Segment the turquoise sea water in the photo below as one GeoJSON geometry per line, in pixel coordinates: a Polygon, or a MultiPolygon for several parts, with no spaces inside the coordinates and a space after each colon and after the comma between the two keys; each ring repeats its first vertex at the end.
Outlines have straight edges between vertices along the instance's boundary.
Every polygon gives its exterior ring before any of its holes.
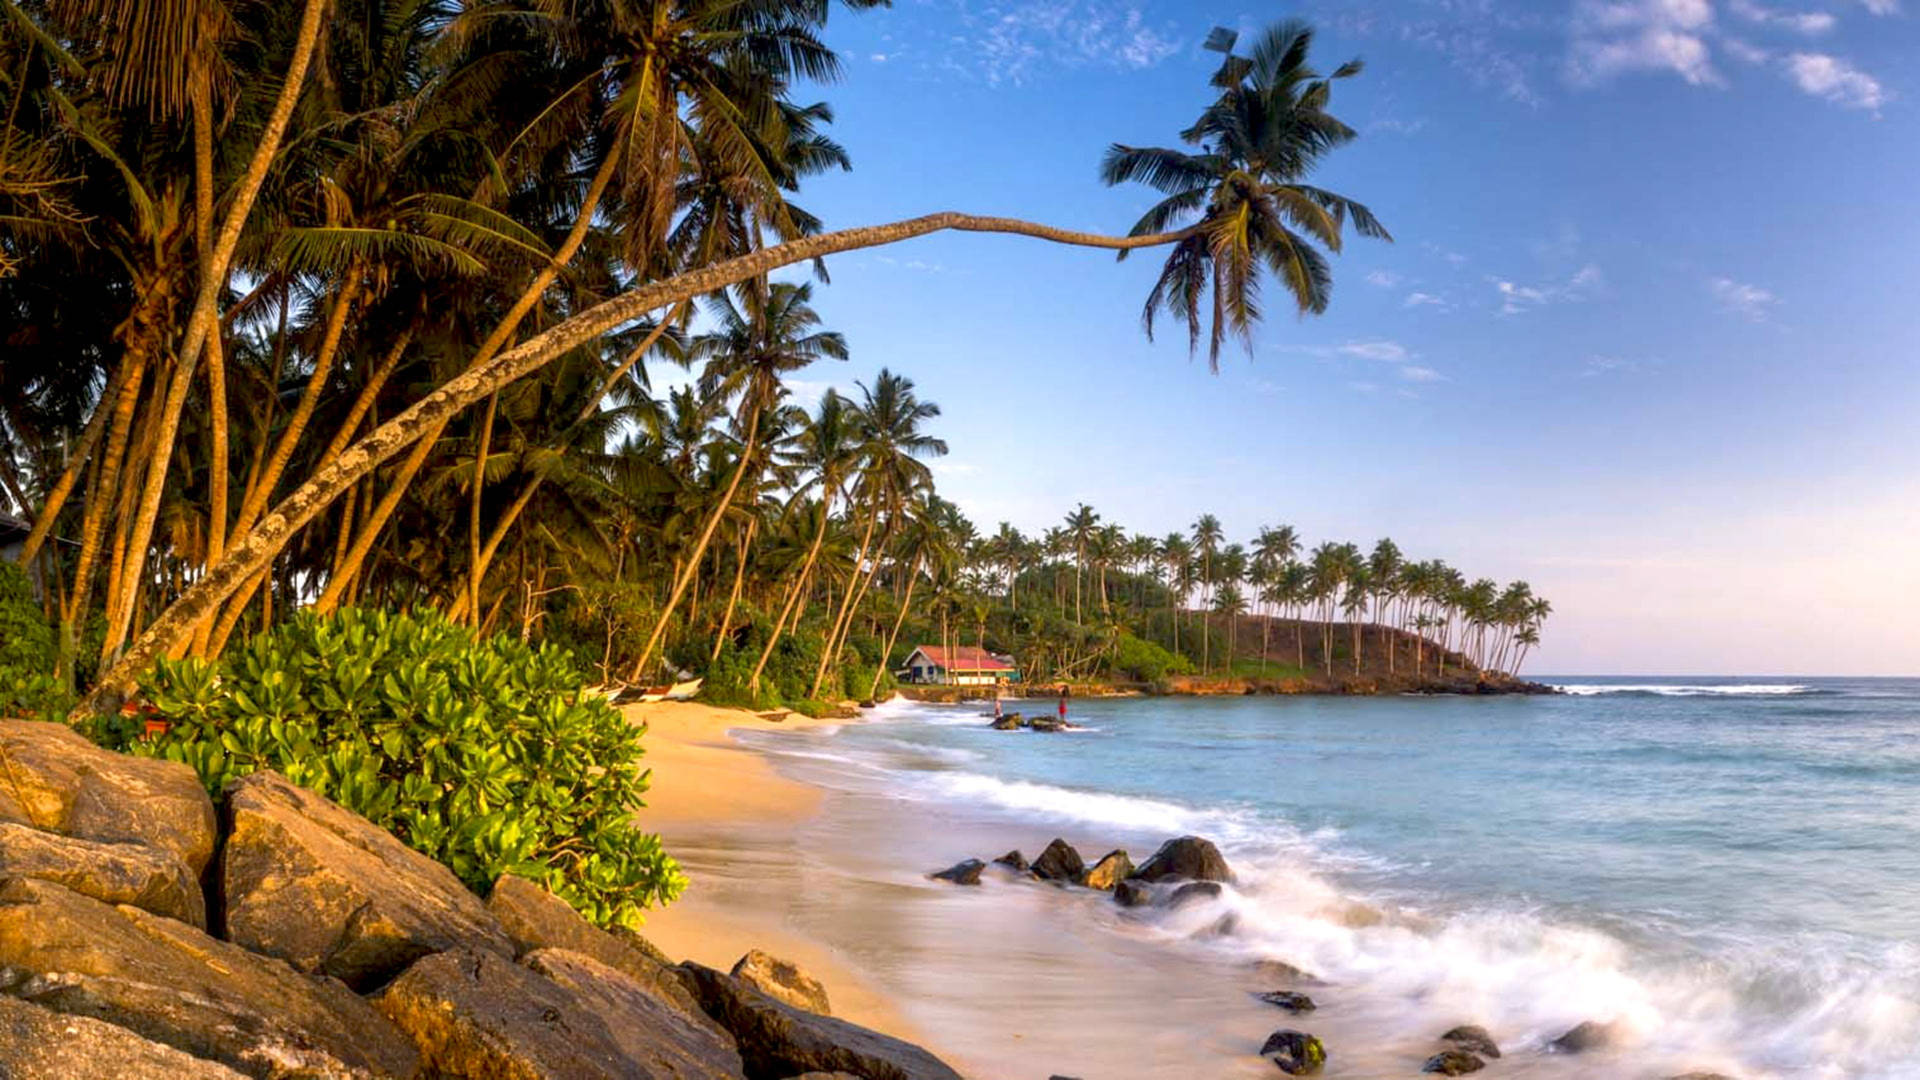
{"type": "Polygon", "coordinates": [[[991,836],[1059,833],[1144,854],[1163,837],[1190,832],[1214,837],[1242,874],[1240,885],[1213,906],[1152,916],[1171,947],[1290,962],[1327,978],[1350,1030],[1378,1030],[1381,1040],[1431,1038],[1435,1025],[1476,1019],[1510,1044],[1509,1071],[1538,1058],[1542,1075],[1647,1075],[1707,1066],[1750,1077],[1920,1077],[1920,680],[1598,678],[1550,679],[1570,693],[1541,698],[1168,698],[1073,701],[1079,733],[1044,735],[988,731],[979,706],[884,706],[879,722],[845,728],[830,740],[755,737],[815,782],[900,805],[902,817],[950,823],[953,851],[916,833],[930,863],[990,853],[991,836]],[[1622,1050],[1570,1072],[1544,1052],[1552,1036],[1586,1018],[1620,1024],[1622,1050]],[[1230,933],[1209,933],[1230,912],[1230,933]]]}

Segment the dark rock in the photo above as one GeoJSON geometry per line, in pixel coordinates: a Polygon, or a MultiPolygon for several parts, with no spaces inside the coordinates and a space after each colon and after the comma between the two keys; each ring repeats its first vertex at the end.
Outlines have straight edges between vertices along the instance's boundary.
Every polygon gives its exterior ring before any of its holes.
{"type": "Polygon", "coordinates": [[[1026,721],[1026,726],[1033,731],[1043,733],[1055,733],[1066,729],[1070,725],[1056,717],[1041,715],[1026,721]]]}
{"type": "Polygon", "coordinates": [[[1214,844],[1204,838],[1187,836],[1170,840],[1163,844],[1147,862],[1133,873],[1132,877],[1151,882],[1175,878],[1207,882],[1233,882],[1234,877],[1230,868],[1214,844]]]}
{"type": "Polygon", "coordinates": [[[1003,731],[1019,730],[1022,726],[1022,719],[1018,713],[1004,715],[993,720],[990,727],[994,730],[1003,731]]]}
{"type": "Polygon", "coordinates": [[[981,874],[986,864],[976,859],[967,859],[944,870],[928,875],[934,879],[943,880],[959,885],[976,886],[980,884],[981,874]]]}
{"type": "Polygon", "coordinates": [[[995,859],[993,863],[1010,867],[1017,871],[1025,871],[1029,869],[1029,864],[1021,852],[1016,849],[1005,854],[995,859]]]}
{"type": "Polygon", "coordinates": [[[1167,906],[1177,908],[1185,905],[1219,898],[1222,893],[1222,887],[1219,883],[1210,881],[1198,881],[1184,884],[1173,890],[1166,900],[1167,906]]]}
{"type": "Polygon", "coordinates": [[[1151,903],[1151,892],[1146,885],[1133,881],[1121,881],[1114,887],[1113,894],[1115,902],[1124,907],[1139,907],[1151,903]]]}
{"type": "Polygon", "coordinates": [[[1296,1015],[1314,1011],[1316,1006],[1310,997],[1302,993],[1281,990],[1257,994],[1258,999],[1266,1003],[1274,1005],[1296,1015]]]}
{"type": "Polygon", "coordinates": [[[211,937],[189,925],[128,906],[112,906],[48,882],[13,877],[0,883],[0,991],[55,1011],[109,1021],[146,1038],[259,1078],[412,1076],[418,1059],[410,1042],[367,1003],[333,980],[308,978],[285,964],[211,937]]]}
{"type": "Polygon", "coordinates": [[[1458,1076],[1476,1072],[1485,1067],[1485,1062],[1475,1054],[1459,1049],[1449,1049],[1434,1055],[1427,1060],[1421,1069],[1422,1073],[1432,1073],[1447,1076],[1458,1076]]]}
{"type": "Polygon", "coordinates": [[[516,950],[485,907],[445,866],[405,845],[385,830],[318,795],[298,787],[275,773],[262,771],[234,780],[225,789],[231,828],[220,857],[228,939],[247,948],[284,959],[300,970],[331,975],[360,990],[379,985],[421,956],[453,948],[483,949],[510,958],[516,950]]]}
{"type": "Polygon", "coordinates": [[[958,1073],[922,1048],[844,1021],[801,1011],[771,998],[725,974],[695,963],[681,965],[707,1013],[736,1039],[749,1078],[787,1077],[810,1072],[845,1072],[869,1080],[960,1080],[958,1073]]]}
{"type": "Polygon", "coordinates": [[[205,901],[196,875],[170,851],[134,843],[110,843],[62,835],[11,822],[0,822],[0,877],[17,876],[52,881],[87,896],[110,903],[125,903],[205,929],[206,923],[205,901]]]}
{"type": "Polygon", "coordinates": [[[1460,1048],[1482,1056],[1497,1059],[1502,1056],[1501,1051],[1486,1029],[1477,1025],[1462,1025],[1451,1029],[1439,1037],[1442,1041],[1451,1042],[1460,1048]]]}
{"type": "Polygon", "coordinates": [[[1261,959],[1253,962],[1251,966],[1263,981],[1270,983],[1279,983],[1297,985],[1324,985],[1323,980],[1289,963],[1272,959],[1261,959]]]}
{"type": "Polygon", "coordinates": [[[1614,1042],[1618,1033],[1614,1025],[1585,1021],[1552,1041],[1549,1045],[1552,1050],[1564,1053],[1581,1053],[1589,1050],[1605,1048],[1614,1042]]]}
{"type": "Polygon", "coordinates": [[[831,1010],[827,993],[823,985],[792,962],[777,958],[755,948],[744,955],[729,972],[734,978],[772,998],[795,1008],[828,1016],[831,1010]]]}
{"type": "Polygon", "coordinates": [[[526,967],[487,951],[460,950],[435,954],[413,964],[374,999],[374,1005],[419,1045],[424,1075],[448,1078],[552,1078],[681,1077],[720,1080],[741,1075],[739,1057],[715,1029],[701,1026],[624,975],[585,956],[563,950],[537,950],[528,954],[526,967]]]}
{"type": "Polygon", "coordinates": [[[1328,1058],[1322,1041],[1310,1034],[1290,1029],[1280,1029],[1271,1034],[1261,1048],[1260,1054],[1272,1060],[1284,1074],[1299,1076],[1319,1075],[1322,1071],[1328,1058]]]}
{"type": "Polygon", "coordinates": [[[64,724],[0,719],[0,754],[9,763],[5,783],[0,785],[0,820],[13,821],[69,836],[109,843],[137,843],[173,854],[196,876],[204,870],[214,851],[215,819],[212,803],[192,769],[180,764],[103,750],[64,724]]]}
{"type": "Polygon", "coordinates": [[[1075,849],[1061,838],[1055,838],[1031,865],[1030,869],[1038,878],[1063,883],[1072,883],[1081,880],[1086,871],[1083,859],[1075,849]]]}
{"type": "Polygon", "coordinates": [[[27,1002],[0,996],[0,1075],[10,1080],[244,1080],[244,1075],[214,1061],[194,1057],[164,1044],[150,1041],[125,1028],[91,1018],[58,1013],[27,1002]]]}
{"type": "Polygon", "coordinates": [[[1081,881],[1086,887],[1109,892],[1127,878],[1134,868],[1127,853],[1123,850],[1115,850],[1100,858],[1085,874],[1081,881]]]}
{"type": "Polygon", "coordinates": [[[627,930],[603,931],[586,922],[568,903],[536,883],[508,873],[497,880],[486,906],[522,956],[537,949],[564,949],[587,956],[630,977],[656,995],[678,1006],[682,1012],[704,1024],[707,1019],[674,967],[657,948],[636,933],[627,930]]]}

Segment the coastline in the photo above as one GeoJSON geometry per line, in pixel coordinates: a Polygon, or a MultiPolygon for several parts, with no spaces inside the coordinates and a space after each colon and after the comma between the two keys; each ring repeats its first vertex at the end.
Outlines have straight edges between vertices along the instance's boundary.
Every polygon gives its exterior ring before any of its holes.
{"type": "Polygon", "coordinates": [[[793,926],[768,899],[767,890],[780,887],[787,873],[769,853],[791,849],[794,830],[819,809],[824,790],[780,775],[766,758],[735,741],[728,732],[738,729],[808,730],[837,727],[850,721],[789,715],[777,724],[748,711],[687,701],[627,705],[621,709],[630,722],[646,722],[645,760],[654,773],[642,822],[689,871],[690,884],[680,900],[649,912],[640,933],[670,956],[727,971],[747,950],[757,948],[797,964],[824,984],[835,1016],[923,1046],[945,1057],[940,1047],[930,1046],[885,993],[842,952],[793,926]]]}

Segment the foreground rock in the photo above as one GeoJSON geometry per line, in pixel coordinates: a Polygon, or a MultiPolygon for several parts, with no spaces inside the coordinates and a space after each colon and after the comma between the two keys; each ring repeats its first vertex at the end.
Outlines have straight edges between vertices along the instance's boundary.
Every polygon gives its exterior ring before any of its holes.
{"type": "Polygon", "coordinates": [[[1276,982],[1295,985],[1324,985],[1324,981],[1312,974],[1292,964],[1273,959],[1261,959],[1253,962],[1252,968],[1262,980],[1271,983],[1276,982]]]}
{"type": "Polygon", "coordinates": [[[1123,907],[1137,907],[1149,905],[1152,899],[1151,892],[1147,885],[1133,881],[1122,881],[1114,887],[1113,896],[1116,903],[1123,907]]]}
{"type": "Polygon", "coordinates": [[[131,843],[112,843],[67,836],[11,822],[0,823],[0,877],[15,876],[52,881],[81,894],[112,904],[124,903],[204,929],[206,925],[205,901],[196,877],[183,861],[167,850],[131,843]]]}
{"type": "Polygon", "coordinates": [[[948,868],[929,875],[933,879],[947,881],[954,884],[968,886],[976,886],[980,884],[981,874],[985,867],[984,863],[976,859],[967,859],[948,868]]]}
{"type": "Polygon", "coordinates": [[[1324,1046],[1318,1038],[1310,1034],[1290,1029],[1280,1029],[1271,1034],[1261,1048],[1260,1054],[1274,1062],[1280,1071],[1289,1075],[1304,1076],[1318,1075],[1323,1071],[1327,1058],[1324,1046]]]}
{"type": "Polygon", "coordinates": [[[808,1013],[780,1002],[725,974],[691,962],[681,965],[705,1011],[735,1038],[749,1077],[775,1080],[813,1072],[848,1073],[866,1080],[961,1080],[958,1073],[922,1048],[835,1018],[808,1013]]]}
{"type": "Polygon", "coordinates": [[[1502,1056],[1500,1049],[1486,1029],[1477,1025],[1462,1025],[1451,1029],[1439,1037],[1443,1041],[1453,1043],[1456,1047],[1485,1057],[1497,1059],[1502,1056]]]}
{"type": "Polygon", "coordinates": [[[1076,849],[1062,839],[1056,837],[1030,866],[1031,871],[1042,879],[1062,883],[1075,883],[1081,880],[1086,872],[1084,861],[1076,849]]]}
{"type": "Polygon", "coordinates": [[[1024,872],[1030,868],[1028,862],[1020,851],[1015,849],[993,860],[995,864],[1009,867],[1016,871],[1024,872]]]}
{"type": "Polygon", "coordinates": [[[734,978],[778,1001],[799,1009],[830,1016],[831,1010],[826,990],[820,982],[791,963],[757,949],[748,951],[729,972],[734,978]]]}
{"type": "Polygon", "coordinates": [[[1110,892],[1133,872],[1133,865],[1127,852],[1123,850],[1115,850],[1104,856],[1087,871],[1082,881],[1086,887],[1110,892]]]}
{"type": "Polygon", "coordinates": [[[144,1038],[124,1028],[92,1018],[63,1014],[12,998],[0,997],[0,1075],[12,1080],[244,1080],[244,1075],[216,1062],[194,1057],[168,1046],[144,1038]]]}
{"type": "Polygon", "coordinates": [[[1487,1064],[1479,1057],[1472,1053],[1459,1049],[1450,1049],[1434,1055],[1426,1061],[1422,1068],[1421,1072],[1446,1076],[1459,1076],[1479,1071],[1487,1064]]]}
{"type": "Polygon", "coordinates": [[[256,1077],[411,1077],[417,1056],[409,1041],[364,1001],[337,983],[303,976],[285,964],[213,938],[185,924],[128,906],[111,906],[49,882],[12,878],[0,883],[0,991],[55,1011],[110,1021],[141,1036],[256,1077]]]}
{"type": "Polygon", "coordinates": [[[589,957],[624,974],[702,1025],[711,1024],[673,966],[645,939],[631,932],[606,932],[590,924],[565,901],[534,882],[511,874],[502,876],[495,884],[486,906],[513,943],[518,958],[539,949],[563,949],[589,957]]]}
{"type": "Polygon", "coordinates": [[[248,949],[285,959],[300,970],[333,976],[360,990],[380,984],[423,955],[458,947],[478,948],[511,958],[515,949],[484,906],[445,866],[405,845],[386,830],[272,772],[258,772],[229,783],[226,791],[231,830],[221,854],[221,876],[229,940],[248,949]]]}
{"type": "Polygon", "coordinates": [[[1590,1021],[1586,1021],[1564,1033],[1549,1044],[1551,1049],[1564,1053],[1579,1053],[1608,1047],[1616,1041],[1618,1032],[1614,1025],[1590,1021]]]}
{"type": "Polygon", "coordinates": [[[1177,908],[1196,903],[1217,899],[1222,895],[1222,887],[1219,883],[1210,881],[1197,881],[1180,885],[1166,899],[1167,906],[1177,908]]]}
{"type": "Polygon", "coordinates": [[[676,1078],[716,1080],[740,1076],[740,1058],[716,1031],[694,1025],[680,1012],[617,971],[580,954],[559,950],[535,950],[522,966],[488,951],[461,950],[436,954],[416,962],[375,998],[374,1005],[421,1048],[423,1073],[432,1077],[465,1080],[501,1078],[676,1078]]]}
{"type": "Polygon", "coordinates": [[[1146,863],[1133,873],[1134,878],[1150,882],[1172,879],[1182,879],[1201,882],[1234,882],[1234,876],[1223,856],[1212,842],[1200,837],[1187,836],[1166,841],[1146,863]]]}
{"type": "Polygon", "coordinates": [[[196,876],[208,865],[214,849],[215,817],[211,801],[191,768],[176,763],[134,757],[102,749],[63,724],[0,719],[0,751],[8,765],[5,784],[0,784],[0,818],[68,836],[108,843],[134,843],[172,854],[196,876]]]}

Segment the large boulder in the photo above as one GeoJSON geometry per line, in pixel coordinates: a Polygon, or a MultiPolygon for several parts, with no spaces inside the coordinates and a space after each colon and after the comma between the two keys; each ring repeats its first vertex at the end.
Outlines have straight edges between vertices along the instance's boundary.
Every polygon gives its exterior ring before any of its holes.
{"type": "Polygon", "coordinates": [[[1149,887],[1142,883],[1133,881],[1121,881],[1113,888],[1113,897],[1116,903],[1123,907],[1139,907],[1151,903],[1152,897],[1149,887]]]}
{"type": "Polygon", "coordinates": [[[1062,883],[1076,883],[1084,877],[1086,869],[1083,859],[1077,851],[1063,839],[1055,838],[1031,864],[1030,869],[1033,874],[1042,879],[1062,883]]]}
{"type": "Polygon", "coordinates": [[[1563,1053],[1580,1053],[1609,1047],[1617,1040],[1619,1032],[1615,1025],[1593,1021],[1584,1021],[1553,1040],[1549,1045],[1552,1050],[1563,1053]]]}
{"type": "Polygon", "coordinates": [[[694,1025],[678,1010],[621,973],[586,956],[562,950],[535,950],[522,966],[488,951],[459,950],[432,955],[413,964],[377,996],[373,1003],[420,1046],[423,1074],[446,1080],[615,1080],[722,1080],[741,1076],[740,1058],[714,1028],[694,1025]]]}
{"type": "Polygon", "coordinates": [[[1029,863],[1017,848],[993,860],[995,864],[1006,866],[1018,872],[1028,871],[1029,863]]]}
{"type": "Polygon", "coordinates": [[[1100,858],[1085,874],[1081,883],[1089,888],[1110,892],[1133,872],[1133,865],[1127,852],[1123,850],[1115,850],[1100,858]]]}
{"type": "Polygon", "coordinates": [[[1193,881],[1178,886],[1167,897],[1165,902],[1168,907],[1177,908],[1196,903],[1200,903],[1220,898],[1223,888],[1219,883],[1211,881],[1193,881]]]}
{"type": "Polygon", "coordinates": [[[1328,1058],[1322,1041],[1311,1034],[1289,1029],[1282,1029],[1271,1033],[1259,1053],[1273,1062],[1283,1073],[1296,1076],[1320,1075],[1328,1058]]]}
{"type": "Polygon", "coordinates": [[[508,873],[497,879],[486,906],[512,941],[520,958],[537,949],[562,949],[588,956],[628,976],[703,1024],[710,1023],[672,964],[649,942],[635,932],[607,933],[584,920],[568,903],[536,883],[508,873]]]}
{"type": "Polygon", "coordinates": [[[88,1017],[63,1014],[21,1000],[0,996],[0,1075],[10,1080],[246,1080],[242,1074],[216,1062],[200,1058],[144,1038],[125,1028],[88,1017]]]}
{"type": "Polygon", "coordinates": [[[0,991],[58,1012],[108,1021],[149,1039],[262,1079],[412,1077],[418,1060],[410,1042],[367,1003],[337,982],[305,976],[283,963],[216,939],[188,925],[129,906],[112,906],[46,881],[12,877],[0,882],[0,991]]]}
{"type": "Polygon", "coordinates": [[[733,977],[774,999],[801,1010],[827,1016],[832,1012],[824,985],[791,962],[773,956],[754,948],[741,957],[729,972],[733,977]]]}
{"type": "Polygon", "coordinates": [[[1211,841],[1196,836],[1186,836],[1170,840],[1163,844],[1149,860],[1130,876],[1150,882],[1172,879],[1211,882],[1234,882],[1234,876],[1223,856],[1211,841]]]}
{"type": "Polygon", "coordinates": [[[958,1073],[922,1048],[845,1021],[800,1010],[765,995],[729,975],[689,962],[681,965],[704,1009],[736,1039],[749,1078],[771,1080],[814,1072],[845,1072],[869,1080],[961,1080],[958,1073]]]}
{"type": "Polygon", "coordinates": [[[0,785],[0,818],[69,836],[110,843],[137,843],[173,854],[197,876],[211,860],[215,839],[215,817],[212,803],[192,769],[180,764],[122,754],[100,748],[63,724],[20,720],[0,720],[0,755],[7,763],[6,782],[0,785]]]}
{"type": "Polygon", "coordinates": [[[421,956],[450,949],[471,948],[513,957],[513,946],[484,905],[446,867],[407,846],[381,827],[271,772],[258,772],[231,782],[226,790],[231,829],[221,854],[221,881],[229,940],[247,948],[284,959],[301,970],[334,976],[360,991],[382,983],[421,956]]]}
{"type": "Polygon", "coordinates": [[[25,877],[52,881],[87,896],[110,903],[125,903],[205,929],[206,923],[205,901],[197,878],[184,862],[167,850],[131,843],[102,842],[63,835],[12,822],[0,822],[0,877],[25,877]]]}

